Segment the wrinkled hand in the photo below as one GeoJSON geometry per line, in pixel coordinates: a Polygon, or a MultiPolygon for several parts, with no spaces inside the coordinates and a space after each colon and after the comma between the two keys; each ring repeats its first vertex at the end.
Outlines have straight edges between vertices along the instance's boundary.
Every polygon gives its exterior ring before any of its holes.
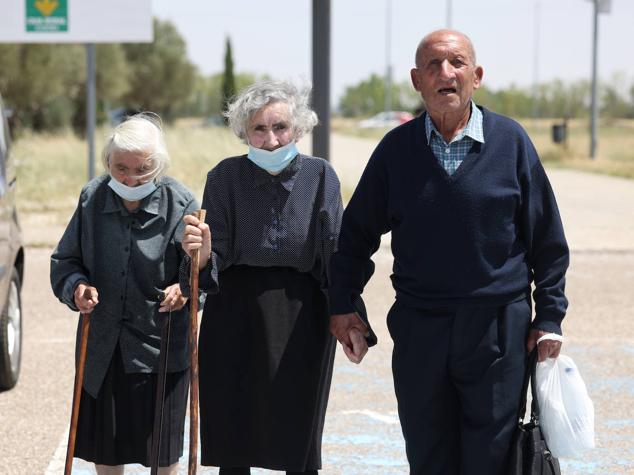
{"type": "Polygon", "coordinates": [[[164,298],[161,302],[160,307],[158,311],[162,313],[179,310],[188,302],[188,298],[182,295],[180,287],[178,283],[166,287],[163,292],[164,294],[164,298]]]}
{"type": "Polygon", "coordinates": [[[330,331],[341,344],[347,357],[353,362],[360,363],[367,351],[367,343],[364,338],[368,331],[367,327],[356,312],[355,313],[339,314],[331,315],[329,327],[330,331]]]}
{"type": "Polygon", "coordinates": [[[199,270],[202,270],[207,264],[211,254],[211,232],[208,225],[204,222],[192,215],[186,215],[183,219],[185,226],[182,242],[182,248],[191,259],[193,250],[199,250],[199,270]]]}
{"type": "Polygon", "coordinates": [[[95,306],[99,303],[98,296],[98,292],[96,288],[88,285],[85,283],[79,283],[76,287],[74,293],[74,303],[81,313],[88,314],[92,312],[95,306]]]}
{"type": "MultiPolygon", "coordinates": [[[[546,339],[539,343],[538,348],[538,361],[541,362],[549,358],[558,358],[561,349],[562,343],[559,341],[546,339]]],[[[537,340],[550,332],[543,331],[538,329],[531,329],[527,340],[526,345],[528,352],[531,352],[537,343],[537,340]]]]}
{"type": "Polygon", "coordinates": [[[351,347],[342,344],[344,352],[350,361],[356,364],[362,363],[361,362],[368,351],[368,346],[367,342],[363,333],[356,328],[354,326],[350,331],[348,335],[351,342],[351,347]]]}

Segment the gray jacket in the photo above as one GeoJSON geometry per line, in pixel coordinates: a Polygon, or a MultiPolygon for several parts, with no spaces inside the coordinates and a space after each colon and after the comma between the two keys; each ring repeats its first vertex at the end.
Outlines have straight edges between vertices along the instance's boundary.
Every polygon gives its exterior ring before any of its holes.
{"type": "MultiPolygon", "coordinates": [[[[51,259],[50,279],[54,294],[73,310],[77,311],[73,295],[75,287],[84,280],[98,289],[99,303],[92,312],[85,370],[84,389],[93,396],[97,396],[118,342],[126,373],[147,373],[156,372],[159,356],[161,319],[167,314],[159,313],[159,291],[178,281],[179,267],[184,255],[181,245],[183,230],[182,217],[198,208],[198,204],[189,190],[172,178],[162,177],[157,182],[158,188],[142,201],[138,209],[128,213],[120,198],[108,187],[109,175],[103,175],[92,180],[82,190],[77,208],[51,259]]],[[[188,368],[188,305],[181,310],[172,312],[168,371],[179,371],[188,368]]]]}

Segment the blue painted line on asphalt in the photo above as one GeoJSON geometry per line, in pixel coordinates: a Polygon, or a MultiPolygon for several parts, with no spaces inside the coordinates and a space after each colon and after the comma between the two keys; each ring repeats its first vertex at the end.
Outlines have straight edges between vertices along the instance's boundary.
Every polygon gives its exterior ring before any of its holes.
{"type": "Polygon", "coordinates": [[[634,377],[630,377],[622,376],[624,377],[606,378],[593,380],[588,385],[592,391],[611,391],[623,395],[625,391],[631,395],[634,395],[634,377]]]}
{"type": "Polygon", "coordinates": [[[618,348],[618,350],[622,351],[627,353],[634,354],[634,345],[620,345],[618,348]]]}
{"type": "Polygon", "coordinates": [[[589,462],[577,460],[565,459],[560,459],[560,465],[563,473],[578,473],[589,474],[602,473],[599,471],[600,467],[597,462],[589,462]]]}
{"type": "Polygon", "coordinates": [[[606,420],[602,423],[608,427],[623,427],[634,426],[634,419],[620,419],[618,420],[606,420]]]}

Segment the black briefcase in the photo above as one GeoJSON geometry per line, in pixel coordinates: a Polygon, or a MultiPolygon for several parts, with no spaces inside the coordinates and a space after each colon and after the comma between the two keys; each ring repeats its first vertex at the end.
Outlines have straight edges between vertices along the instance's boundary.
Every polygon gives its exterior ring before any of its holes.
{"type": "Polygon", "coordinates": [[[524,380],[518,415],[518,425],[514,433],[509,453],[508,475],[561,475],[559,461],[553,456],[548,448],[539,424],[539,406],[536,394],[535,374],[537,361],[537,347],[529,355],[528,366],[524,380]],[[528,423],[523,422],[526,408],[529,379],[532,396],[531,417],[528,423]]]}

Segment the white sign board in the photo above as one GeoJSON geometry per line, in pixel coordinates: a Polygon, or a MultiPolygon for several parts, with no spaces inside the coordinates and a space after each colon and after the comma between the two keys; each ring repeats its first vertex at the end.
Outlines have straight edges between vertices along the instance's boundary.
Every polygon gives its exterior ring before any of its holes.
{"type": "Polygon", "coordinates": [[[133,42],[153,42],[152,13],[151,0],[0,0],[0,42],[15,43],[110,43],[133,42]]]}

